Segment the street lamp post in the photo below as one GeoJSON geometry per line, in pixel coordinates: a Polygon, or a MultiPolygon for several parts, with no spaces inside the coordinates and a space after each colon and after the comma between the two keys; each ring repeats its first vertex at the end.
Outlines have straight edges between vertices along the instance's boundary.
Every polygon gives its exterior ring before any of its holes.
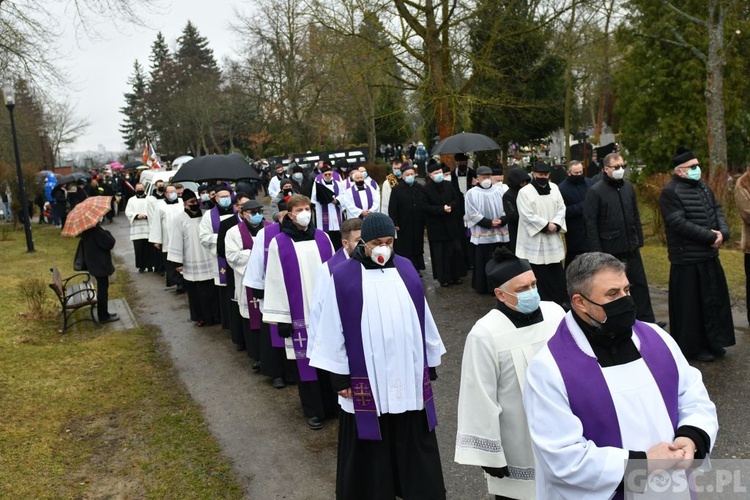
{"type": "Polygon", "coordinates": [[[46,160],[45,141],[45,137],[46,135],[44,130],[40,129],[38,133],[40,138],[41,149],[43,161],[43,169],[46,170],[47,168],[46,160]]]}
{"type": "Polygon", "coordinates": [[[25,190],[18,143],[14,117],[15,97],[15,93],[12,83],[8,82],[3,86],[4,101],[6,106],[9,111],[14,150],[18,179],[18,185],[21,204],[21,209],[24,220],[24,226],[28,253],[35,252],[32,236],[30,216],[28,209],[28,202],[25,190]]]}

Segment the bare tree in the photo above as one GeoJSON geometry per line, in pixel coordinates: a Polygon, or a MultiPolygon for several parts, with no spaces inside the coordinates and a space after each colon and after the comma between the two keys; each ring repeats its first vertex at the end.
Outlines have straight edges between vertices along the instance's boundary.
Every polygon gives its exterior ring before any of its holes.
{"type": "Polygon", "coordinates": [[[89,126],[88,120],[76,116],[72,104],[68,101],[52,104],[47,112],[45,129],[48,135],[51,147],[56,163],[60,160],[60,150],[63,146],[73,144],[86,130],[89,126]]]}

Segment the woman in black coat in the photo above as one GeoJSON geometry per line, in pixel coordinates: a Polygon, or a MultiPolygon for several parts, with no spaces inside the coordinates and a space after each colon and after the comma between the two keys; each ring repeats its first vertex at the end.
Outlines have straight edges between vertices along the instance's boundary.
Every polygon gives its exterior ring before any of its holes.
{"type": "Polygon", "coordinates": [[[111,255],[111,251],[116,241],[112,234],[97,224],[96,226],[83,232],[80,236],[82,240],[85,267],[91,275],[97,279],[97,307],[98,319],[101,324],[119,320],[119,316],[108,312],[108,291],[109,277],[115,271],[111,255]]]}

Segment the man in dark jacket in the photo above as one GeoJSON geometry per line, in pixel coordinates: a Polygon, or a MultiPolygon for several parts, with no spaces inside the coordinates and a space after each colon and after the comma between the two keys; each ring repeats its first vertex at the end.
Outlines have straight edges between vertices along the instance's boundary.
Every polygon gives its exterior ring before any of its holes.
{"type": "Polygon", "coordinates": [[[393,188],[389,203],[389,215],[396,226],[397,236],[394,245],[395,253],[410,260],[418,271],[425,270],[424,257],[424,231],[425,227],[424,214],[424,188],[416,181],[416,171],[412,164],[405,164],[402,168],[402,177],[404,181],[393,188]]]}
{"type": "Polygon", "coordinates": [[[593,184],[593,180],[584,177],[583,166],[579,160],[572,160],[568,166],[567,171],[567,177],[558,185],[566,206],[566,221],[567,231],[565,235],[566,247],[565,267],[569,265],[575,257],[587,251],[586,230],[584,219],[584,201],[589,189],[593,184]]]}
{"type": "Polygon", "coordinates": [[[609,153],[602,162],[602,179],[588,190],[584,204],[583,215],[585,220],[588,251],[593,251],[609,253],[625,263],[627,267],[626,275],[630,283],[630,292],[635,302],[638,320],[651,323],[655,322],[646,275],[639,249],[643,244],[643,232],[634,188],[630,182],[623,179],[625,171],[624,161],[618,153],[609,153]]]}
{"type": "Polygon", "coordinates": [[[519,167],[514,167],[509,171],[507,181],[508,189],[503,195],[503,206],[505,214],[505,220],[508,224],[509,238],[509,248],[515,255],[519,220],[519,216],[516,202],[519,190],[531,181],[530,175],[523,169],[519,167]]]}
{"type": "Polygon", "coordinates": [[[731,306],[726,278],[718,256],[721,245],[730,238],[730,232],[721,205],[717,202],[711,189],[702,181],[699,162],[692,152],[679,147],[673,159],[674,171],[673,179],[663,188],[660,197],[660,207],[664,220],[670,264],[669,301],[670,331],[686,357],[701,361],[711,361],[726,354],[724,347],[735,345],[735,339],[731,306]]]}
{"type": "Polygon", "coordinates": [[[459,192],[451,183],[445,180],[444,164],[433,163],[428,166],[428,179],[424,188],[425,199],[424,212],[433,271],[433,277],[444,287],[454,284],[460,284],[462,276],[466,275],[466,270],[462,252],[461,243],[464,232],[461,214],[462,199],[459,192]]]}
{"type": "Polygon", "coordinates": [[[111,251],[116,241],[110,232],[102,228],[100,224],[81,233],[86,270],[97,280],[97,314],[99,323],[106,323],[120,320],[119,315],[108,312],[108,291],[109,277],[115,271],[111,255],[111,251]]]}

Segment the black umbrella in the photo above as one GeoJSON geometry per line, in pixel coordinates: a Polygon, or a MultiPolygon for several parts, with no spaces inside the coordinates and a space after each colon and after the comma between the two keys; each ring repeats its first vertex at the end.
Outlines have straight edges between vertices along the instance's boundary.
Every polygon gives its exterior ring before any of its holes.
{"type": "Polygon", "coordinates": [[[132,160],[123,165],[124,170],[125,169],[130,169],[137,168],[138,166],[142,166],[145,164],[140,160],[132,160]]]}
{"type": "Polygon", "coordinates": [[[436,145],[431,154],[436,155],[464,153],[492,150],[499,150],[500,146],[491,138],[481,134],[464,132],[445,138],[436,145]]]}
{"type": "Polygon", "coordinates": [[[58,180],[58,184],[64,185],[65,184],[74,183],[81,179],[86,177],[86,175],[80,172],[75,172],[64,176],[61,176],[58,180]]]}
{"type": "Polygon", "coordinates": [[[197,182],[215,179],[227,180],[250,179],[255,179],[260,180],[260,175],[245,160],[241,155],[235,153],[228,155],[211,155],[195,158],[182,165],[172,179],[172,182],[191,181],[197,182]]]}

